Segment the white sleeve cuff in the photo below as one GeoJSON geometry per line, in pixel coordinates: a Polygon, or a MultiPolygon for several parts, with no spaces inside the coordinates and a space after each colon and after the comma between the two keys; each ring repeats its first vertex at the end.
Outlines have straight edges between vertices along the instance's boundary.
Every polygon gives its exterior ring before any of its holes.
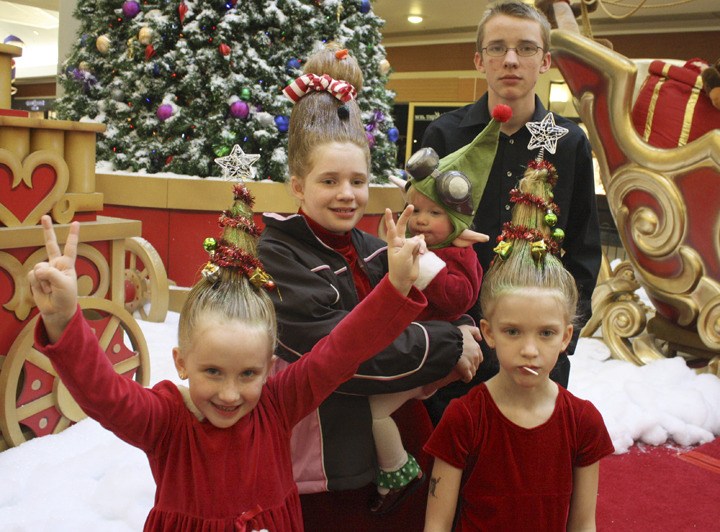
{"type": "Polygon", "coordinates": [[[446,263],[432,251],[429,251],[419,257],[419,275],[413,285],[420,290],[424,290],[432,281],[441,270],[446,267],[446,263]]]}

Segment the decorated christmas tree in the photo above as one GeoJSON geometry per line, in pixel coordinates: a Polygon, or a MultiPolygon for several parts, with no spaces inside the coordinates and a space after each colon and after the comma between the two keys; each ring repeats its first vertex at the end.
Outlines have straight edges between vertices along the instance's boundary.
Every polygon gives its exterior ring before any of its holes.
{"type": "Polygon", "coordinates": [[[385,89],[389,68],[384,48],[380,45],[382,20],[373,14],[370,0],[147,0],[78,0],[75,17],[81,21],[77,40],[58,77],[66,93],[56,102],[59,119],[102,122],[108,131],[98,138],[98,160],[111,162],[115,170],[176,173],[203,177],[219,174],[215,159],[228,156],[236,145],[245,153],[261,156],[253,168],[253,178],[283,181],[287,170],[287,128],[291,105],[281,90],[302,72],[303,60],[326,41],[336,41],[349,50],[362,66],[366,83],[358,98],[372,148],[372,175],[383,182],[395,167],[397,132],[391,117],[392,92],[385,89]]]}

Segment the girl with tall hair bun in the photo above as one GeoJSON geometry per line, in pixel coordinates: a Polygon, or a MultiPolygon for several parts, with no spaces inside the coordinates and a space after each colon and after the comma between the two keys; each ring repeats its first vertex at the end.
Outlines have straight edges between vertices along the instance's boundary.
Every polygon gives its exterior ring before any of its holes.
{"type": "MultiPolygon", "coordinates": [[[[375,291],[387,268],[386,242],[357,228],[368,204],[370,150],[357,99],[363,79],[357,62],[348,51],[332,43],[312,55],[305,64],[304,73],[284,90],[295,103],[290,119],[288,152],[289,186],[300,207],[297,215],[264,214],[265,229],[260,240],[259,255],[269,273],[278,281],[278,291],[273,295],[279,326],[278,371],[302,361],[301,355],[333,331],[345,316],[375,291]]],[[[453,323],[435,321],[411,323],[392,343],[362,365],[354,376],[295,428],[293,436],[293,462],[308,530],[341,530],[356,516],[358,524],[368,518],[368,503],[373,494],[378,471],[368,396],[407,390],[439,380],[456,369],[469,380],[480,363],[479,331],[469,318],[453,323]]],[[[412,429],[418,451],[432,429],[423,405],[417,401],[399,414],[412,429]]],[[[404,503],[421,528],[424,495],[417,493],[404,503]]],[[[409,525],[406,517],[383,516],[382,525],[392,530],[409,525]]],[[[363,335],[374,336],[374,330],[365,330],[363,335]]]]}

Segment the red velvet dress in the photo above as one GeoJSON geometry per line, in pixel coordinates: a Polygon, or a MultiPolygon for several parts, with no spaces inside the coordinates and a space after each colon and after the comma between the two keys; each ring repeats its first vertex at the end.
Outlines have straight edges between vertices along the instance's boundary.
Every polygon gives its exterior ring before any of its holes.
{"type": "Polygon", "coordinates": [[[414,289],[408,298],[402,297],[385,278],[370,296],[340,323],[330,335],[318,343],[308,356],[268,380],[257,407],[228,429],[220,429],[199,419],[188,409],[181,393],[173,383],[164,380],[149,390],[115,372],[79,310],[58,342],[50,346],[41,320],[36,330],[36,344],[50,359],[67,388],[86,413],[127,442],[143,450],[147,455],[157,488],[153,507],[145,524],[145,530],[188,531],[219,531],[265,529],[275,532],[304,530],[298,491],[293,478],[289,444],[292,427],[317,406],[342,382],[351,377],[360,362],[372,356],[393,340],[424,307],[425,297],[414,289]]]}
{"type": "Polygon", "coordinates": [[[515,531],[524,530],[565,531],[572,490],[573,468],[587,466],[612,453],[614,449],[600,413],[589,401],[578,399],[560,385],[554,412],[546,422],[529,430],[514,424],[503,415],[493,400],[486,386],[483,382],[464,396],[451,402],[425,448],[430,454],[464,471],[459,503],[460,514],[455,531],[515,531]]]}

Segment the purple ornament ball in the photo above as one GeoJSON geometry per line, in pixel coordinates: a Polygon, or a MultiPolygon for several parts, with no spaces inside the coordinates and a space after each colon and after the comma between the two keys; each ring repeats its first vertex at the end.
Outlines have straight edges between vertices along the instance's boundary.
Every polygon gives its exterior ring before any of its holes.
{"type": "Polygon", "coordinates": [[[245,101],[241,100],[237,100],[230,105],[230,113],[234,118],[238,118],[243,119],[247,118],[249,114],[249,106],[245,101]]]}
{"type": "Polygon", "coordinates": [[[139,3],[133,0],[126,0],[122,5],[122,10],[123,14],[127,19],[131,19],[138,15],[141,9],[139,3]]]}
{"type": "Polygon", "coordinates": [[[173,114],[173,107],[168,104],[161,104],[156,111],[156,115],[159,120],[163,122],[170,118],[173,114]]]}

